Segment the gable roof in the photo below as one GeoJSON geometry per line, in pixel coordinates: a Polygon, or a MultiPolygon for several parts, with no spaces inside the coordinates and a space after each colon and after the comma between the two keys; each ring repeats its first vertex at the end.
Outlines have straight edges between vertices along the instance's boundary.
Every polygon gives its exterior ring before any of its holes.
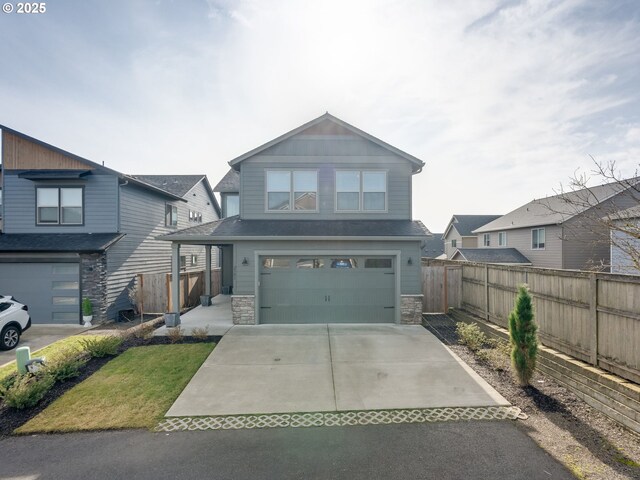
{"type": "Polygon", "coordinates": [[[500,218],[500,215],[464,215],[454,214],[443,234],[443,238],[447,236],[451,228],[455,228],[458,233],[462,236],[476,236],[472,231],[488,223],[500,218]]]}
{"type": "Polygon", "coordinates": [[[433,233],[431,237],[427,238],[425,242],[425,245],[422,250],[422,256],[432,258],[436,258],[444,253],[444,239],[442,233],[433,233]]]}
{"type": "Polygon", "coordinates": [[[239,172],[231,168],[213,189],[214,192],[229,193],[234,193],[239,192],[240,182],[239,172]]]}
{"type": "Polygon", "coordinates": [[[639,179],[631,179],[623,182],[615,182],[560,194],[540,199],[536,199],[512,211],[493,221],[474,230],[474,233],[478,233],[548,225],[559,225],[595,206],[627,190],[633,185],[637,185],[639,179]]]}
{"type": "Polygon", "coordinates": [[[457,260],[462,259],[470,262],[487,263],[510,264],[531,264],[531,261],[515,248],[459,248],[453,253],[451,260],[457,260]]]}
{"type": "Polygon", "coordinates": [[[183,198],[191,189],[205,177],[205,175],[137,175],[130,175],[130,177],[140,180],[148,184],[172,194],[183,198]]]}
{"type": "Polygon", "coordinates": [[[326,112],[325,114],[290,131],[238,157],[230,161],[229,164],[233,169],[238,169],[237,165],[241,162],[295,135],[303,132],[314,127],[318,127],[322,122],[332,122],[333,124],[354,134],[362,137],[374,143],[405,159],[410,162],[414,173],[419,173],[422,169],[425,163],[417,158],[355,127],[326,112]]]}
{"type": "Polygon", "coordinates": [[[606,217],[607,219],[616,221],[617,220],[624,220],[631,219],[640,218],[640,205],[636,205],[638,206],[631,207],[627,209],[617,212],[610,216],[606,217]]]}

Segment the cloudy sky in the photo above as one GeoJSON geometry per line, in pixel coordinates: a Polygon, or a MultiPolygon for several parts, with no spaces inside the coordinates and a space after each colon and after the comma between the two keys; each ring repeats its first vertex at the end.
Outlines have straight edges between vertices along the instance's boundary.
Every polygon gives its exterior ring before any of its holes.
{"type": "Polygon", "coordinates": [[[0,123],[126,173],[206,173],[214,185],[227,169],[227,161],[327,111],[427,162],[424,172],[414,178],[414,215],[434,231],[442,231],[452,214],[503,214],[534,198],[554,193],[577,169],[590,170],[590,155],[601,161],[616,160],[623,174],[632,174],[640,162],[640,5],[637,0],[414,0],[315,0],[180,1],[48,0],[44,15],[0,14],[0,123]]]}

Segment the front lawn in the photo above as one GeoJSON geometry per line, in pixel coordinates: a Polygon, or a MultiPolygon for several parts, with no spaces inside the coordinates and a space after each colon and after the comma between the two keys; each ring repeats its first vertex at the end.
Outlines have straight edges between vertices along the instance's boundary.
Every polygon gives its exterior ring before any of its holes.
{"type": "Polygon", "coordinates": [[[156,345],[130,348],[108,363],[93,375],[64,394],[38,415],[16,430],[16,433],[57,432],[127,428],[152,428],[160,420],[216,345],[212,343],[196,343],[194,344],[156,345]]]}
{"type": "MultiPolygon", "coordinates": [[[[73,335],[55,342],[39,350],[31,352],[31,357],[46,357],[47,361],[55,360],[58,356],[66,352],[71,349],[80,350],[81,345],[80,342],[83,339],[98,337],[95,335],[73,335]]],[[[15,360],[0,368],[0,380],[16,372],[16,363],[15,360]]]]}

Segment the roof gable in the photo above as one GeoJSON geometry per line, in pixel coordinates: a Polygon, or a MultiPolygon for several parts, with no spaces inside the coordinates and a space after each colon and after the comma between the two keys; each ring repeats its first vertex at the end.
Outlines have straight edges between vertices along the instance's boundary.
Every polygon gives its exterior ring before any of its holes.
{"type": "Polygon", "coordinates": [[[453,215],[445,231],[444,236],[447,236],[451,228],[455,228],[462,237],[475,236],[477,235],[472,231],[501,217],[501,215],[457,215],[453,215]]]}
{"type": "Polygon", "coordinates": [[[279,137],[256,148],[230,161],[228,164],[236,170],[240,169],[238,164],[247,159],[259,154],[272,147],[296,135],[326,135],[348,137],[361,137],[386,150],[406,160],[412,164],[412,169],[414,173],[418,173],[424,167],[424,162],[413,156],[396,148],[369,134],[335,117],[327,112],[323,115],[292,130],[279,137]]]}
{"type": "Polygon", "coordinates": [[[213,191],[215,192],[228,193],[239,193],[240,182],[239,173],[233,169],[230,169],[214,188],[213,191]]]}

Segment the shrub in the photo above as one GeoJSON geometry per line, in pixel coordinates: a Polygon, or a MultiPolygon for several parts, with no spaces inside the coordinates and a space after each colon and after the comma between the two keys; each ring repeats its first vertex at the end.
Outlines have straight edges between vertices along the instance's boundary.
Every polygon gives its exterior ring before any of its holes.
{"type": "Polygon", "coordinates": [[[118,349],[123,340],[121,337],[113,335],[105,335],[103,336],[89,337],[80,341],[83,350],[92,358],[101,358],[106,356],[115,355],[118,353],[118,349]]]}
{"type": "Polygon", "coordinates": [[[177,343],[183,340],[183,333],[180,326],[177,327],[167,328],[167,336],[171,344],[172,343],[177,343]]]}
{"type": "Polygon", "coordinates": [[[197,327],[192,329],[191,336],[196,339],[202,341],[206,341],[208,338],[209,326],[201,328],[197,328],[197,327]]]}
{"type": "Polygon", "coordinates": [[[55,381],[62,381],[77,377],[80,373],[82,368],[88,360],[87,354],[83,352],[78,352],[77,350],[68,348],[58,354],[52,361],[47,363],[45,367],[46,372],[53,377],[55,381]]]}
{"type": "Polygon", "coordinates": [[[534,316],[531,296],[526,285],[523,285],[519,287],[517,296],[515,302],[514,310],[509,314],[509,327],[511,350],[511,362],[519,383],[523,386],[528,385],[535,371],[538,347],[537,326],[534,320],[534,316]]]}
{"type": "Polygon", "coordinates": [[[40,401],[51,388],[55,382],[53,376],[46,374],[26,374],[21,376],[8,388],[4,394],[4,400],[7,405],[16,409],[21,409],[33,407],[40,401]]]}
{"type": "Polygon", "coordinates": [[[0,380],[0,399],[4,397],[7,391],[17,380],[19,376],[17,373],[13,373],[1,379],[0,380]]]}
{"type": "Polygon", "coordinates": [[[494,343],[480,330],[479,326],[475,323],[468,324],[463,322],[457,322],[456,327],[456,332],[459,337],[459,343],[465,345],[474,352],[477,352],[486,345],[489,346],[494,343]]]}
{"type": "Polygon", "coordinates": [[[91,316],[93,313],[92,305],[91,301],[88,297],[84,297],[82,301],[82,310],[83,316],[91,316]]]}

